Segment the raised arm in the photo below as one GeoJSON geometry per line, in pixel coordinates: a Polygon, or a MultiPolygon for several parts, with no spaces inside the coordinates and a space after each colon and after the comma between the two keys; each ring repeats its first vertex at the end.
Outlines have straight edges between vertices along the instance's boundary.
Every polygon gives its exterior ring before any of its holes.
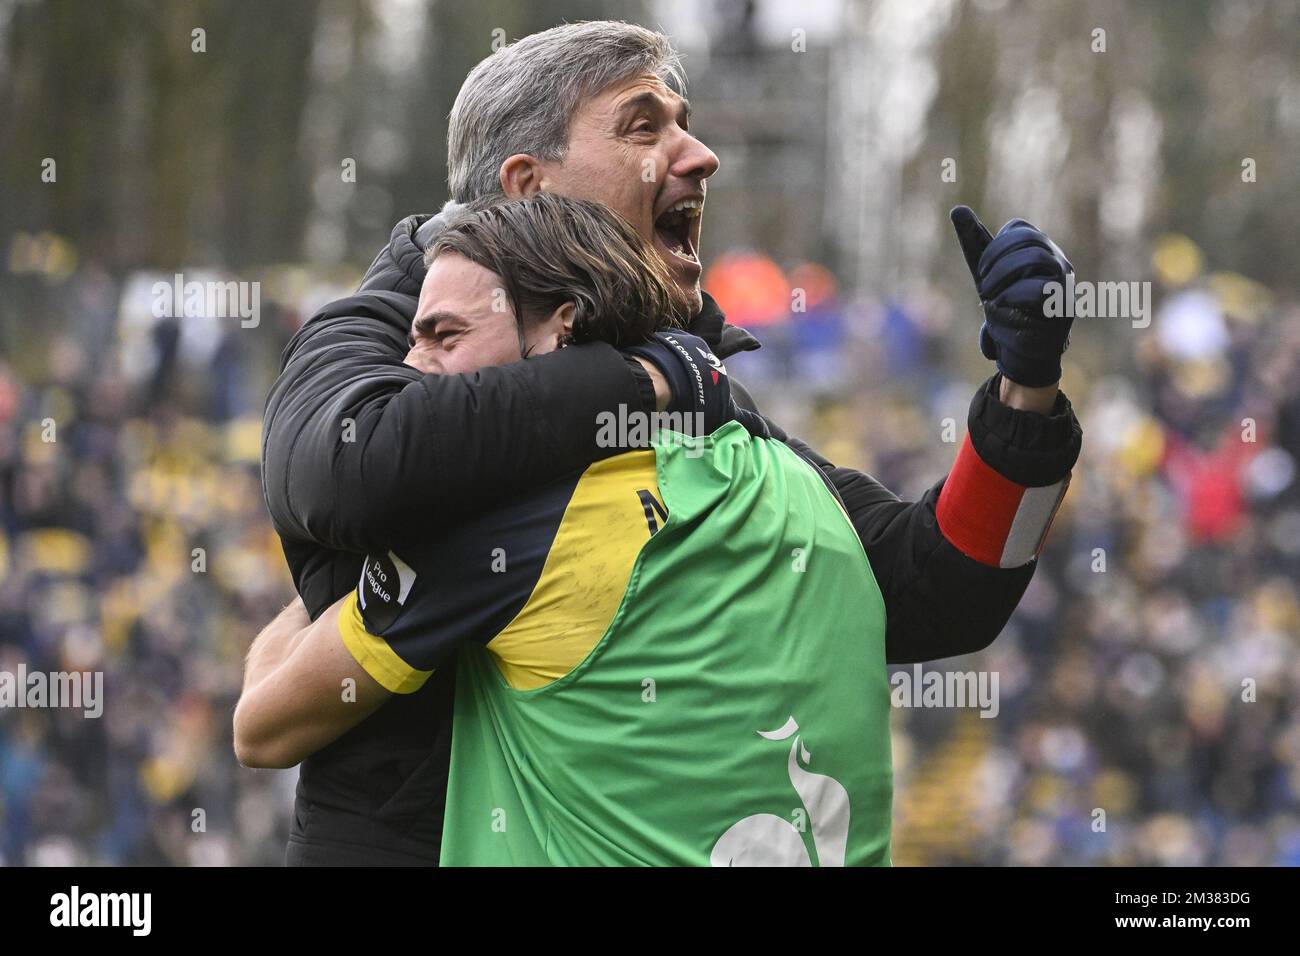
{"type": "Polygon", "coordinates": [[[996,363],[999,371],[978,390],[969,409],[968,432],[949,474],[916,502],[904,502],[869,475],[838,467],[796,440],[786,441],[825,472],[838,491],[863,544],[884,597],[887,613],[886,651],[888,663],[910,663],[977,651],[995,640],[1022,597],[1080,451],[1083,433],[1067,398],[1059,390],[1061,356],[1068,345],[1071,317],[1047,314],[1045,292],[1074,269],[1061,251],[1045,234],[1020,218],[1009,221],[994,238],[967,206],[954,208],[951,218],[985,315],[980,337],[981,352],[996,363]]]}

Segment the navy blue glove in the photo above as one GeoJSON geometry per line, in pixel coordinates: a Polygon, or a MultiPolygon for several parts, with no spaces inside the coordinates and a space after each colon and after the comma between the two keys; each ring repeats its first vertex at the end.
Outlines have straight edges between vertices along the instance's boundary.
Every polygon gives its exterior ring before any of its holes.
{"type": "Polygon", "coordinates": [[[731,396],[729,377],[722,362],[701,338],[680,330],[667,330],[656,333],[650,340],[624,348],[624,353],[646,359],[657,367],[669,384],[673,397],[666,411],[670,413],[702,413],[703,434],[710,434],[730,420],[739,420],[750,433],[759,437],[770,437],[769,430],[761,417],[738,407],[731,396]]]}
{"type": "Polygon", "coordinates": [[[1042,232],[1023,219],[1012,219],[993,238],[972,210],[965,206],[957,206],[949,214],[984,308],[985,320],[980,333],[980,348],[985,357],[995,361],[1000,372],[1012,382],[1029,387],[1043,387],[1059,382],[1061,372],[1060,358],[1068,346],[1073,314],[1048,317],[1044,313],[1045,285],[1050,282],[1060,283],[1064,295],[1065,274],[1075,271],[1063,252],[1042,232]]]}

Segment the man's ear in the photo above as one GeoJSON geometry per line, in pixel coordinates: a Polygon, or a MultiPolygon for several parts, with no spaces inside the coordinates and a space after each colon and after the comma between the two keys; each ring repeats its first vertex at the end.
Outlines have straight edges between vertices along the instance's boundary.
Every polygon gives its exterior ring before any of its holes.
{"type": "Polygon", "coordinates": [[[552,321],[558,320],[565,334],[571,334],[576,314],[576,308],[573,302],[566,302],[555,310],[552,314],[552,321]]]}
{"type": "Polygon", "coordinates": [[[540,162],[534,157],[528,154],[514,154],[506,159],[502,164],[499,171],[499,178],[503,193],[510,199],[517,199],[530,197],[541,190],[542,178],[542,170],[540,162]]]}
{"type": "Polygon", "coordinates": [[[554,351],[568,344],[576,312],[575,306],[569,301],[554,310],[545,320],[531,329],[526,335],[524,345],[524,355],[539,355],[554,351]]]}

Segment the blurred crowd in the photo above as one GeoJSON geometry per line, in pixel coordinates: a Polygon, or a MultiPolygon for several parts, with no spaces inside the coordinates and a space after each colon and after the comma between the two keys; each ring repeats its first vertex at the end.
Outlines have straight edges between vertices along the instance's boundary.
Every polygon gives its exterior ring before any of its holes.
{"type": "Polygon", "coordinates": [[[7,303],[31,316],[29,338],[0,364],[0,671],[102,671],[106,706],[97,720],[75,709],[0,710],[0,863],[191,864],[272,863],[281,861],[294,775],[242,771],[233,759],[230,724],[250,638],[292,597],[292,586],[264,507],[259,478],[261,406],[281,349],[311,304],[263,300],[259,326],[197,314],[176,318],[154,316],[151,288],[168,277],[137,274],[120,283],[90,263],[66,278],[41,267],[7,279],[7,303]]]}
{"type": "MultiPolygon", "coordinates": [[[[895,711],[896,864],[1300,864],[1300,481],[1300,310],[1241,276],[1210,272],[1189,240],[1172,238],[1155,247],[1156,315],[1150,327],[1078,318],[1064,384],[1085,428],[1084,454],[1034,580],[1011,624],[988,651],[927,668],[997,671],[1001,694],[996,718],[955,708],[895,711]]],[[[233,759],[229,726],[248,642],[293,593],[259,487],[260,410],[283,344],[316,304],[345,288],[299,274],[268,277],[258,327],[197,315],[175,320],[152,315],[148,292],[157,276],[112,277],[89,262],[65,273],[15,273],[12,261],[5,292],[32,336],[0,360],[0,671],[103,671],[107,704],[98,720],[71,709],[0,710],[0,862],[12,864],[265,864],[281,860],[295,773],[244,771],[233,759]]],[[[908,498],[944,475],[955,453],[973,388],[989,371],[974,346],[978,317],[941,290],[920,287],[897,303],[842,296],[830,271],[811,263],[787,271],[752,253],[718,258],[706,281],[736,323],[750,326],[766,347],[730,362],[769,414],[837,462],[865,469],[908,498]]]]}

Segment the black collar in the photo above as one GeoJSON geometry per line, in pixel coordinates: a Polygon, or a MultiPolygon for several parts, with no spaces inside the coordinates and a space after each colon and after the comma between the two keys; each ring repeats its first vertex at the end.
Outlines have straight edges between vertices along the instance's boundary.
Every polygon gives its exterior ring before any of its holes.
{"type": "Polygon", "coordinates": [[[690,333],[700,337],[723,359],[742,351],[752,351],[761,347],[759,340],[742,328],[727,324],[724,314],[713,298],[706,292],[702,292],[702,308],[692,321],[688,329],[690,333]]]}

